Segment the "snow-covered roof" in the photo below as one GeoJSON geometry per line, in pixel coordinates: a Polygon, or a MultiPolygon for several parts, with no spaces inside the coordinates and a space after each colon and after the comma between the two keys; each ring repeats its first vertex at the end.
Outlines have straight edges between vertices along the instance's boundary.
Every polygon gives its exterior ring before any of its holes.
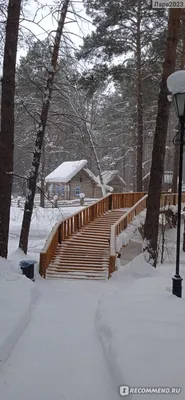
{"type": "MultiPolygon", "coordinates": [[[[102,173],[103,183],[106,185],[110,183],[115,177],[118,177],[121,182],[126,186],[126,182],[120,177],[119,172],[118,170],[112,170],[108,171],[105,171],[102,173]]],[[[97,179],[100,184],[100,179],[98,175],[97,179]]]]}
{"type": "Polygon", "coordinates": [[[97,177],[87,168],[83,168],[84,171],[96,185],[97,184],[99,183],[97,177]]]}
{"type": "Polygon", "coordinates": [[[55,182],[66,183],[70,181],[87,163],[87,160],[80,160],[78,161],[69,161],[65,162],[60,165],[52,172],[45,178],[46,183],[47,182],[55,182]]]}
{"type": "MultiPolygon", "coordinates": [[[[89,169],[85,168],[83,169],[85,172],[92,180],[98,187],[101,187],[101,185],[98,179],[89,169]]],[[[110,186],[104,184],[104,189],[108,192],[112,192],[113,190],[114,189],[110,186]]]]}

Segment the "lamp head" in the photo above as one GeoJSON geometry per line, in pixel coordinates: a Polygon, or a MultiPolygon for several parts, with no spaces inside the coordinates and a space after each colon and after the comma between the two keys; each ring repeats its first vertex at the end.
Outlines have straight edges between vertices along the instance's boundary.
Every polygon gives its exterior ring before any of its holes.
{"type": "Polygon", "coordinates": [[[167,82],[167,86],[173,97],[173,101],[175,106],[177,117],[180,119],[184,119],[185,121],[185,70],[181,70],[175,72],[168,77],[167,82]]]}

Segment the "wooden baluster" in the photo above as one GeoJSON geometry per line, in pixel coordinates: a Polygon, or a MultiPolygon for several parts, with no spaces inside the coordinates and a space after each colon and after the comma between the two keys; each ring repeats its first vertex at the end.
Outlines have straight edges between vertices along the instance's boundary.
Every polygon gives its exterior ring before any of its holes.
{"type": "Polygon", "coordinates": [[[58,230],[58,244],[61,244],[62,242],[62,225],[63,224],[59,225],[58,230]]]}
{"type": "Polygon", "coordinates": [[[82,212],[80,212],[79,217],[79,226],[81,229],[82,225],[82,212]]]}
{"type": "Polygon", "coordinates": [[[66,221],[64,221],[64,240],[65,240],[67,236],[66,229],[66,221]]]}
{"type": "Polygon", "coordinates": [[[86,225],[86,210],[84,210],[84,225],[86,225]]]}
{"type": "Polygon", "coordinates": [[[126,195],[122,194],[122,208],[125,208],[125,196],[126,195]]]}
{"type": "Polygon", "coordinates": [[[67,237],[68,239],[70,234],[69,227],[69,219],[65,222],[67,222],[67,237]]]}

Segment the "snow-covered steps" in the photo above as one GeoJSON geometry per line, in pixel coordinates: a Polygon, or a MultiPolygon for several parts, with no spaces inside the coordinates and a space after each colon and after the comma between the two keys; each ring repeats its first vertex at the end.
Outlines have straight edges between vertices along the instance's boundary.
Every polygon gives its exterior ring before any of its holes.
{"type": "Polygon", "coordinates": [[[103,215],[82,228],[57,247],[53,258],[46,272],[46,279],[82,279],[103,280],[107,280],[109,275],[109,263],[110,251],[109,247],[110,243],[110,227],[123,215],[124,211],[122,210],[113,210],[103,215]]]}

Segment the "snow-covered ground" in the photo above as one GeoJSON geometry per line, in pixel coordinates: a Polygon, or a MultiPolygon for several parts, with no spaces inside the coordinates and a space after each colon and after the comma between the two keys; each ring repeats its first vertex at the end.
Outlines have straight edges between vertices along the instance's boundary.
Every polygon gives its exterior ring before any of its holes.
{"type": "MultiPolygon", "coordinates": [[[[171,295],[171,278],[175,272],[174,254],[170,253],[170,258],[156,270],[145,262],[141,254],[128,264],[119,268],[108,282],[72,281],[63,280],[59,281],[42,280],[38,275],[34,284],[16,272],[15,265],[22,254],[16,251],[21,218],[14,212],[11,216],[10,247],[15,252],[9,256],[12,264],[0,260],[0,323],[4,328],[4,340],[0,330],[0,358],[2,353],[4,362],[0,370],[0,400],[69,400],[73,399],[80,400],[115,400],[120,398],[119,387],[123,385],[131,387],[169,388],[180,387],[182,392],[176,396],[179,400],[185,398],[184,368],[185,350],[185,329],[184,306],[185,292],[181,300],[171,295]],[[1,343],[3,339],[6,352],[3,355],[1,343]],[[12,337],[5,334],[13,331],[12,337]],[[14,344],[20,334],[19,341],[14,344]],[[9,358],[5,361],[11,351],[9,358]]],[[[35,216],[32,222],[28,257],[38,259],[38,254],[51,227],[53,219],[58,220],[58,216],[45,218],[39,210],[39,218],[35,216]]],[[[122,250],[122,256],[129,261],[139,253],[141,241],[136,231],[131,228],[134,241],[122,250]]],[[[172,228],[167,235],[173,251],[175,246],[176,230],[172,228]]],[[[138,397],[162,399],[163,394],[137,394],[138,397]]],[[[182,252],[181,273],[185,279],[185,256],[182,252]]],[[[135,398],[133,393],[129,398],[135,398]]]]}
{"type": "Polygon", "coordinates": [[[16,207],[12,207],[10,216],[9,251],[9,260],[11,260],[14,266],[18,266],[20,260],[27,258],[30,259],[39,260],[39,254],[43,247],[55,223],[64,218],[66,218],[78,211],[84,208],[82,207],[71,207],[44,209],[40,207],[35,208],[33,211],[30,233],[29,238],[28,252],[28,256],[25,256],[18,248],[19,239],[22,220],[23,214],[23,209],[16,207]]]}

